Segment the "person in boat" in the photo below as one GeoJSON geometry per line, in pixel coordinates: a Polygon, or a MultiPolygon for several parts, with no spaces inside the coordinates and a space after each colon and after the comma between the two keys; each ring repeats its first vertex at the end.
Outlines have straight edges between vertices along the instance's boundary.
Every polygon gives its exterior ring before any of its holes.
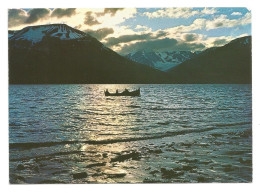
{"type": "Polygon", "coordinates": [[[124,93],[129,93],[129,90],[127,89],[125,89],[123,93],[126,94],[124,93]]]}
{"type": "Polygon", "coordinates": [[[118,89],[116,89],[116,94],[118,94],[118,89]]]}

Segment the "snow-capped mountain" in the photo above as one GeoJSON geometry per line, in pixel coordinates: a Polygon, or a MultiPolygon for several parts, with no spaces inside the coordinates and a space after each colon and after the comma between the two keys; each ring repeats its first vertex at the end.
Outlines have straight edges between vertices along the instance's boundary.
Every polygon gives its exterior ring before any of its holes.
{"type": "Polygon", "coordinates": [[[9,40],[27,40],[32,42],[33,44],[39,42],[45,37],[53,37],[58,38],[61,40],[65,40],[82,39],[91,37],[87,34],[79,30],[73,28],[65,24],[50,24],[50,25],[30,26],[24,28],[16,33],[13,34],[9,33],[9,40]]]}
{"type": "Polygon", "coordinates": [[[144,51],[140,51],[129,53],[126,57],[136,62],[144,64],[162,71],[166,71],[189,59],[190,59],[199,54],[201,52],[181,51],[164,51],[160,52],[158,51],[142,50],[144,51]]]}
{"type": "Polygon", "coordinates": [[[142,64],[134,62],[118,54],[105,46],[95,38],[79,30],[72,28],[65,24],[49,24],[51,25],[30,26],[20,30],[9,37],[9,82],[12,84],[35,84],[54,83],[58,84],[71,83],[124,83],[128,84],[143,83],[169,83],[170,77],[165,73],[142,64]]]}

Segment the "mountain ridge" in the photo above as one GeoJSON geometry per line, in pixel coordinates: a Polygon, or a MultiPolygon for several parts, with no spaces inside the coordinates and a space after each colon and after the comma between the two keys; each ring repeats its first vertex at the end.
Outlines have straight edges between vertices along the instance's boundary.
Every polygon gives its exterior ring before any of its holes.
{"type": "MultiPolygon", "coordinates": [[[[184,61],[169,69],[165,72],[153,68],[147,65],[132,61],[126,57],[120,55],[105,46],[95,38],[78,30],[64,24],[49,24],[51,25],[29,26],[20,30],[11,32],[12,36],[9,36],[9,84],[63,84],[84,83],[133,84],[189,83],[194,84],[199,83],[203,84],[208,83],[216,84],[221,83],[242,83],[251,84],[251,79],[252,60],[251,55],[251,36],[244,37],[233,40],[224,46],[210,48],[192,57],[186,57],[184,61]]],[[[171,63],[174,57],[168,57],[175,52],[169,52],[163,56],[165,60],[163,60],[159,52],[154,56],[157,61],[167,62],[171,63]]],[[[190,55],[185,51],[178,51],[174,53],[177,54],[190,55]]]]}
{"type": "Polygon", "coordinates": [[[65,24],[53,25],[35,26],[30,26],[16,32],[14,36],[9,39],[9,84],[52,84],[75,83],[149,83],[169,83],[170,79],[167,74],[138,63],[129,60],[106,47],[95,38],[85,33],[70,27],[65,24]],[[83,34],[70,39],[70,33],[83,34]]]}
{"type": "Polygon", "coordinates": [[[173,81],[177,83],[204,83],[202,84],[211,83],[219,83],[224,84],[228,83],[241,84],[251,84],[252,80],[251,70],[252,70],[251,36],[244,37],[238,38],[221,47],[217,47],[213,49],[206,50],[193,59],[188,60],[173,68],[169,70],[169,72],[173,78],[173,81]]]}

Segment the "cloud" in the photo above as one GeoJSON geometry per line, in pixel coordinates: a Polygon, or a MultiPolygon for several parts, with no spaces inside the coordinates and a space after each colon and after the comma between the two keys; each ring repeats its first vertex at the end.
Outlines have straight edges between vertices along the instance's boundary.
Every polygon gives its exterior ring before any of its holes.
{"type": "Polygon", "coordinates": [[[174,34],[190,32],[197,30],[210,30],[220,28],[228,28],[245,25],[251,23],[251,13],[249,12],[242,17],[238,19],[229,19],[228,20],[227,15],[220,15],[216,16],[212,19],[199,18],[194,20],[192,24],[188,25],[181,25],[171,28],[166,29],[163,31],[167,31],[170,34],[174,34]]]}
{"type": "Polygon", "coordinates": [[[192,34],[183,34],[183,37],[184,41],[188,42],[192,42],[199,39],[199,35],[194,33],[190,33],[192,34]]]}
{"type": "Polygon", "coordinates": [[[127,19],[136,17],[137,12],[137,8],[129,8],[125,9],[119,8],[108,8],[110,9],[98,8],[93,9],[91,8],[78,8],[74,9],[72,8],[66,9],[62,9],[58,8],[53,10],[43,9],[43,13],[36,11],[37,9],[27,9],[25,10],[21,9],[9,10],[9,24],[8,26],[9,30],[18,30],[28,26],[29,25],[39,25],[60,23],[64,23],[72,27],[76,27],[80,30],[84,31],[90,29],[94,31],[103,28],[113,28],[114,32],[113,35],[116,37],[120,36],[124,34],[129,34],[134,33],[134,30],[129,28],[127,30],[123,24],[127,19]],[[103,13],[106,12],[103,16],[97,17],[96,13],[103,13]]]}
{"type": "Polygon", "coordinates": [[[112,15],[113,17],[115,15],[117,11],[125,9],[123,8],[105,8],[104,11],[105,14],[108,13],[112,15]]]}
{"type": "Polygon", "coordinates": [[[123,10],[125,9],[123,8],[105,8],[103,12],[99,12],[95,14],[98,16],[104,16],[106,14],[111,14],[109,15],[114,16],[118,11],[123,10]]]}
{"type": "Polygon", "coordinates": [[[16,30],[29,25],[29,24],[38,25],[49,23],[65,23],[82,31],[84,31],[95,37],[103,43],[116,51],[122,52],[133,51],[133,49],[148,48],[157,49],[163,49],[163,45],[168,50],[177,49],[183,50],[187,49],[198,50],[214,46],[220,46],[227,43],[234,37],[230,37],[227,31],[226,37],[206,37],[207,31],[222,28],[224,32],[226,28],[232,28],[230,27],[242,28],[246,25],[251,23],[251,13],[249,12],[238,17],[233,17],[221,14],[226,12],[212,8],[202,8],[198,9],[188,8],[171,8],[161,9],[151,12],[151,9],[143,10],[145,13],[138,13],[136,8],[99,8],[95,9],[83,8],[72,9],[74,8],[64,9],[57,8],[53,10],[45,9],[33,9],[28,11],[20,9],[10,9],[8,13],[9,17],[8,22],[9,29],[16,30]],[[189,18],[188,20],[181,19],[182,25],[176,23],[176,27],[164,28],[165,25],[160,25],[161,29],[154,31],[154,25],[158,24],[153,22],[151,19],[149,23],[139,23],[139,19],[143,16],[146,21],[149,14],[155,14],[150,16],[152,18],[158,18],[154,22],[164,22],[166,18],[189,18]],[[209,17],[203,17],[210,14],[214,14],[209,17]],[[171,44],[166,43],[167,38],[171,44]],[[197,16],[193,18],[188,17],[197,16]]]}
{"type": "Polygon", "coordinates": [[[160,9],[154,12],[145,12],[142,14],[150,18],[160,18],[164,17],[171,18],[188,18],[197,15],[207,15],[214,14],[218,11],[214,8],[205,8],[202,10],[195,10],[192,8],[163,8],[165,9],[160,9]]]}
{"type": "Polygon", "coordinates": [[[28,16],[27,17],[27,12],[21,9],[9,9],[8,12],[8,27],[11,27],[18,26],[26,21],[26,20],[28,16]]]}
{"type": "Polygon", "coordinates": [[[205,8],[199,13],[209,15],[214,14],[218,12],[215,8],[205,8]]]}
{"type": "Polygon", "coordinates": [[[244,25],[251,23],[251,12],[250,14],[249,12],[245,14],[244,17],[242,17],[238,19],[229,19],[228,20],[227,15],[221,15],[217,17],[212,20],[207,20],[205,26],[207,30],[219,28],[228,28],[237,26],[244,25]]]}
{"type": "Polygon", "coordinates": [[[138,35],[140,34],[128,35],[123,35],[117,38],[113,37],[111,37],[107,39],[106,40],[106,46],[111,47],[118,44],[123,43],[125,43],[138,40],[144,40],[151,39],[151,35],[153,34],[149,33],[147,34],[142,34],[138,35]]]}
{"type": "Polygon", "coordinates": [[[192,10],[192,8],[163,8],[165,9],[160,9],[154,12],[146,12],[142,14],[150,18],[158,18],[162,17],[175,18],[188,18],[197,14],[199,14],[199,11],[195,10],[192,10]]]}
{"type": "Polygon", "coordinates": [[[148,31],[152,31],[152,29],[146,26],[138,25],[134,28],[137,30],[146,31],[147,32],[148,31]]]}
{"type": "Polygon", "coordinates": [[[174,39],[165,38],[163,39],[158,39],[147,41],[138,42],[128,45],[124,45],[119,52],[124,55],[125,54],[127,54],[133,51],[134,50],[143,50],[147,49],[155,51],[181,50],[187,50],[191,51],[204,49],[205,47],[203,44],[199,43],[188,43],[174,39]]]}
{"type": "Polygon", "coordinates": [[[57,8],[53,10],[51,16],[54,17],[60,18],[63,17],[69,17],[76,14],[76,9],[74,8],[69,8],[65,9],[59,8],[57,8]]]}
{"type": "Polygon", "coordinates": [[[221,46],[229,42],[225,39],[218,39],[213,42],[214,46],[221,46]]]}
{"type": "Polygon", "coordinates": [[[48,18],[49,15],[51,11],[48,9],[42,8],[38,8],[40,9],[31,9],[30,11],[26,12],[25,10],[21,9],[9,9],[8,12],[8,25],[9,27],[13,27],[22,25],[27,24],[31,24],[44,19],[48,18]]]}
{"type": "Polygon", "coordinates": [[[114,32],[115,31],[111,28],[103,28],[99,29],[95,31],[96,30],[89,30],[91,29],[83,31],[94,37],[98,39],[99,40],[101,40],[108,36],[109,34],[113,34],[114,32]]]}
{"type": "Polygon", "coordinates": [[[206,47],[208,48],[213,47],[217,47],[222,46],[228,43],[234,39],[236,38],[232,36],[221,36],[219,37],[210,37],[206,38],[203,42],[206,47]]]}
{"type": "Polygon", "coordinates": [[[84,23],[85,24],[89,26],[100,24],[100,22],[93,16],[91,11],[88,11],[87,13],[86,11],[84,23]]]}
{"type": "Polygon", "coordinates": [[[161,37],[165,36],[169,33],[163,31],[159,31],[156,33],[144,33],[140,34],[124,35],[120,36],[116,38],[115,37],[111,37],[106,39],[106,46],[111,47],[122,43],[126,43],[134,41],[146,40],[150,40],[157,39],[161,37]]]}
{"type": "Polygon", "coordinates": [[[230,15],[242,15],[242,13],[240,12],[234,12],[230,15]]]}
{"type": "Polygon", "coordinates": [[[39,20],[41,20],[47,17],[48,15],[49,17],[50,11],[49,9],[42,8],[38,8],[40,9],[33,9],[28,12],[29,16],[26,20],[25,23],[29,24],[37,22],[39,20]]]}

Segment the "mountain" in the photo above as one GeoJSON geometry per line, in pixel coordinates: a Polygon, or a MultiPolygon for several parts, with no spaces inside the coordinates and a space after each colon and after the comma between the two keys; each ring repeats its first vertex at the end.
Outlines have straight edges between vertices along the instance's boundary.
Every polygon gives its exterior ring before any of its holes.
{"type": "Polygon", "coordinates": [[[51,24],[53,25],[48,25],[32,26],[26,27],[19,31],[9,31],[15,33],[12,37],[9,38],[9,40],[23,40],[31,42],[33,44],[40,42],[45,38],[47,37],[51,37],[56,38],[60,40],[65,40],[82,39],[90,37],[89,35],[79,30],[73,28],[65,24],[51,24]]]}
{"type": "Polygon", "coordinates": [[[148,65],[149,66],[162,71],[166,71],[180,64],[181,63],[198,55],[201,52],[181,51],[166,51],[158,52],[160,51],[141,50],[143,51],[138,51],[127,54],[126,57],[136,62],[148,65]]]}
{"type": "Polygon", "coordinates": [[[178,83],[247,83],[245,84],[251,83],[252,58],[251,51],[251,36],[239,38],[234,40],[224,46],[215,48],[211,48],[203,52],[196,57],[186,61],[168,71],[173,78],[173,82],[178,83]]]}
{"type": "Polygon", "coordinates": [[[8,38],[12,37],[17,31],[15,30],[8,30],[8,38]]]}
{"type": "Polygon", "coordinates": [[[49,25],[29,26],[16,32],[9,38],[9,84],[23,84],[68,83],[166,83],[171,82],[167,74],[144,65],[132,61],[118,54],[105,46],[96,39],[89,35],[83,32],[73,28],[65,24],[53,24],[49,25]]]}

